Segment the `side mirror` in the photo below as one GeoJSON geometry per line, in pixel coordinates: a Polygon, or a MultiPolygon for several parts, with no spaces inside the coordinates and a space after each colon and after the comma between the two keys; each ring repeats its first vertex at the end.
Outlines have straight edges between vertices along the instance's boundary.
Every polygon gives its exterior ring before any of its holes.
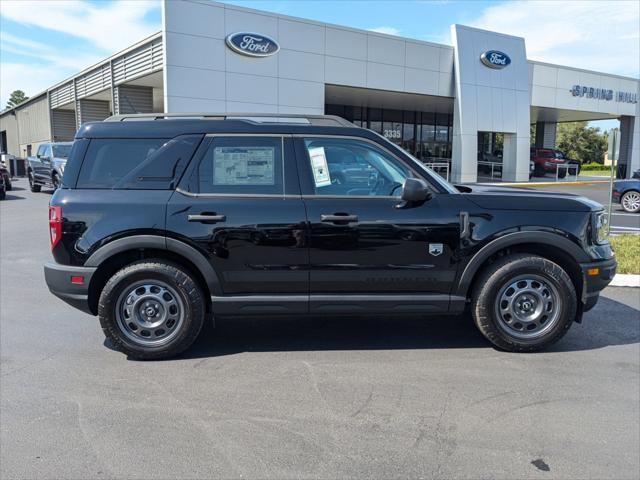
{"type": "Polygon", "coordinates": [[[401,195],[402,203],[396,208],[409,208],[428,201],[432,196],[427,184],[424,180],[413,178],[407,178],[404,183],[401,195]]]}

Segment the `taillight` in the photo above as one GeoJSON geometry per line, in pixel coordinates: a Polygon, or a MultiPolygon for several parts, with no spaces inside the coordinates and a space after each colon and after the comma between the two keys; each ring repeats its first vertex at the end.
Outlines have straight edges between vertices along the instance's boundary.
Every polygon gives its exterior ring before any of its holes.
{"type": "Polygon", "coordinates": [[[51,249],[53,250],[62,237],[62,208],[59,206],[49,206],[49,225],[50,239],[51,249]]]}

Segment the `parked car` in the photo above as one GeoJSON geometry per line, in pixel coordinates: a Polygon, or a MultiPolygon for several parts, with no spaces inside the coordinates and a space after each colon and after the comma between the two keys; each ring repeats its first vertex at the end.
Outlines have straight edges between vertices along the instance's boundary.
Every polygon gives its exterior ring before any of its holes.
{"type": "Polygon", "coordinates": [[[104,122],[85,124],[78,130],[62,183],[49,202],[49,229],[53,261],[43,267],[50,292],[73,306],[98,317],[104,333],[116,348],[138,360],[173,357],[191,346],[207,318],[229,315],[341,315],[460,314],[468,310],[483,335],[499,349],[521,352],[538,351],[554,343],[595,304],[616,270],[616,260],[606,236],[607,216],[602,206],[583,197],[492,186],[453,186],[396,145],[377,134],[332,116],[304,116],[290,120],[261,114],[247,118],[217,115],[217,122],[188,115],[116,116],[104,122]],[[363,183],[359,177],[338,185],[330,178],[338,174],[334,154],[343,149],[368,164],[376,181],[363,183]]]}
{"type": "Polygon", "coordinates": [[[64,172],[67,160],[71,150],[72,142],[58,142],[54,143],[44,143],[39,145],[36,155],[28,157],[28,161],[27,174],[30,188],[32,192],[39,192],[43,186],[50,187],[57,189],[60,185],[64,172]]]}
{"type": "Polygon", "coordinates": [[[0,200],[4,200],[6,197],[6,185],[5,180],[3,175],[0,175],[0,200]]]}
{"type": "Polygon", "coordinates": [[[620,204],[624,211],[631,213],[636,213],[640,212],[640,171],[634,172],[633,178],[624,180],[618,180],[614,181],[612,193],[612,201],[620,204]]]}
{"type": "Polygon", "coordinates": [[[0,165],[0,175],[3,179],[4,187],[5,185],[5,190],[8,191],[12,190],[12,186],[11,175],[8,169],[5,165],[1,164],[0,165]]]}
{"type": "Polygon", "coordinates": [[[539,177],[543,176],[547,173],[551,173],[555,175],[557,170],[558,178],[564,178],[567,174],[574,175],[581,172],[581,163],[577,160],[570,159],[566,158],[563,152],[554,149],[546,148],[530,147],[530,159],[534,162],[535,168],[534,175],[539,177]],[[569,164],[575,166],[575,168],[567,168],[559,167],[559,165],[566,165],[569,164]]]}

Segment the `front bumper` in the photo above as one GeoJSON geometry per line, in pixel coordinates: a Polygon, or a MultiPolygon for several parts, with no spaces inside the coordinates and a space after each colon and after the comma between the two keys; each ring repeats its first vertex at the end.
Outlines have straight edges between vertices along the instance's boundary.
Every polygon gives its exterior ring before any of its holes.
{"type": "Polygon", "coordinates": [[[92,277],[96,270],[96,267],[82,267],[63,265],[51,262],[44,265],[45,280],[50,292],[70,305],[86,313],[94,315],[89,306],[89,287],[92,277]],[[72,283],[72,277],[83,277],[82,283],[72,283]]]}
{"type": "Polygon", "coordinates": [[[583,278],[583,290],[582,299],[584,306],[584,311],[587,311],[594,307],[598,300],[599,294],[611,281],[616,273],[617,263],[614,257],[603,261],[580,264],[583,278]],[[597,273],[594,272],[597,268],[597,273]]]}

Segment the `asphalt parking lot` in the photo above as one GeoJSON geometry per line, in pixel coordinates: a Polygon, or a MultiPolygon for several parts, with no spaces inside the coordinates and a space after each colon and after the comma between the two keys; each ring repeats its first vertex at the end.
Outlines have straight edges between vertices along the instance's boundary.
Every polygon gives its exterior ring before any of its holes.
{"type": "Polygon", "coordinates": [[[0,206],[0,401],[0,478],[339,478],[551,478],[635,479],[640,475],[640,296],[637,289],[607,288],[599,304],[551,350],[540,354],[508,354],[492,349],[466,318],[412,319],[302,319],[220,320],[216,329],[208,329],[185,357],[163,362],[134,362],[108,347],[96,319],[70,308],[47,292],[41,265],[50,258],[47,225],[48,193],[30,193],[23,178],[0,206]]]}

